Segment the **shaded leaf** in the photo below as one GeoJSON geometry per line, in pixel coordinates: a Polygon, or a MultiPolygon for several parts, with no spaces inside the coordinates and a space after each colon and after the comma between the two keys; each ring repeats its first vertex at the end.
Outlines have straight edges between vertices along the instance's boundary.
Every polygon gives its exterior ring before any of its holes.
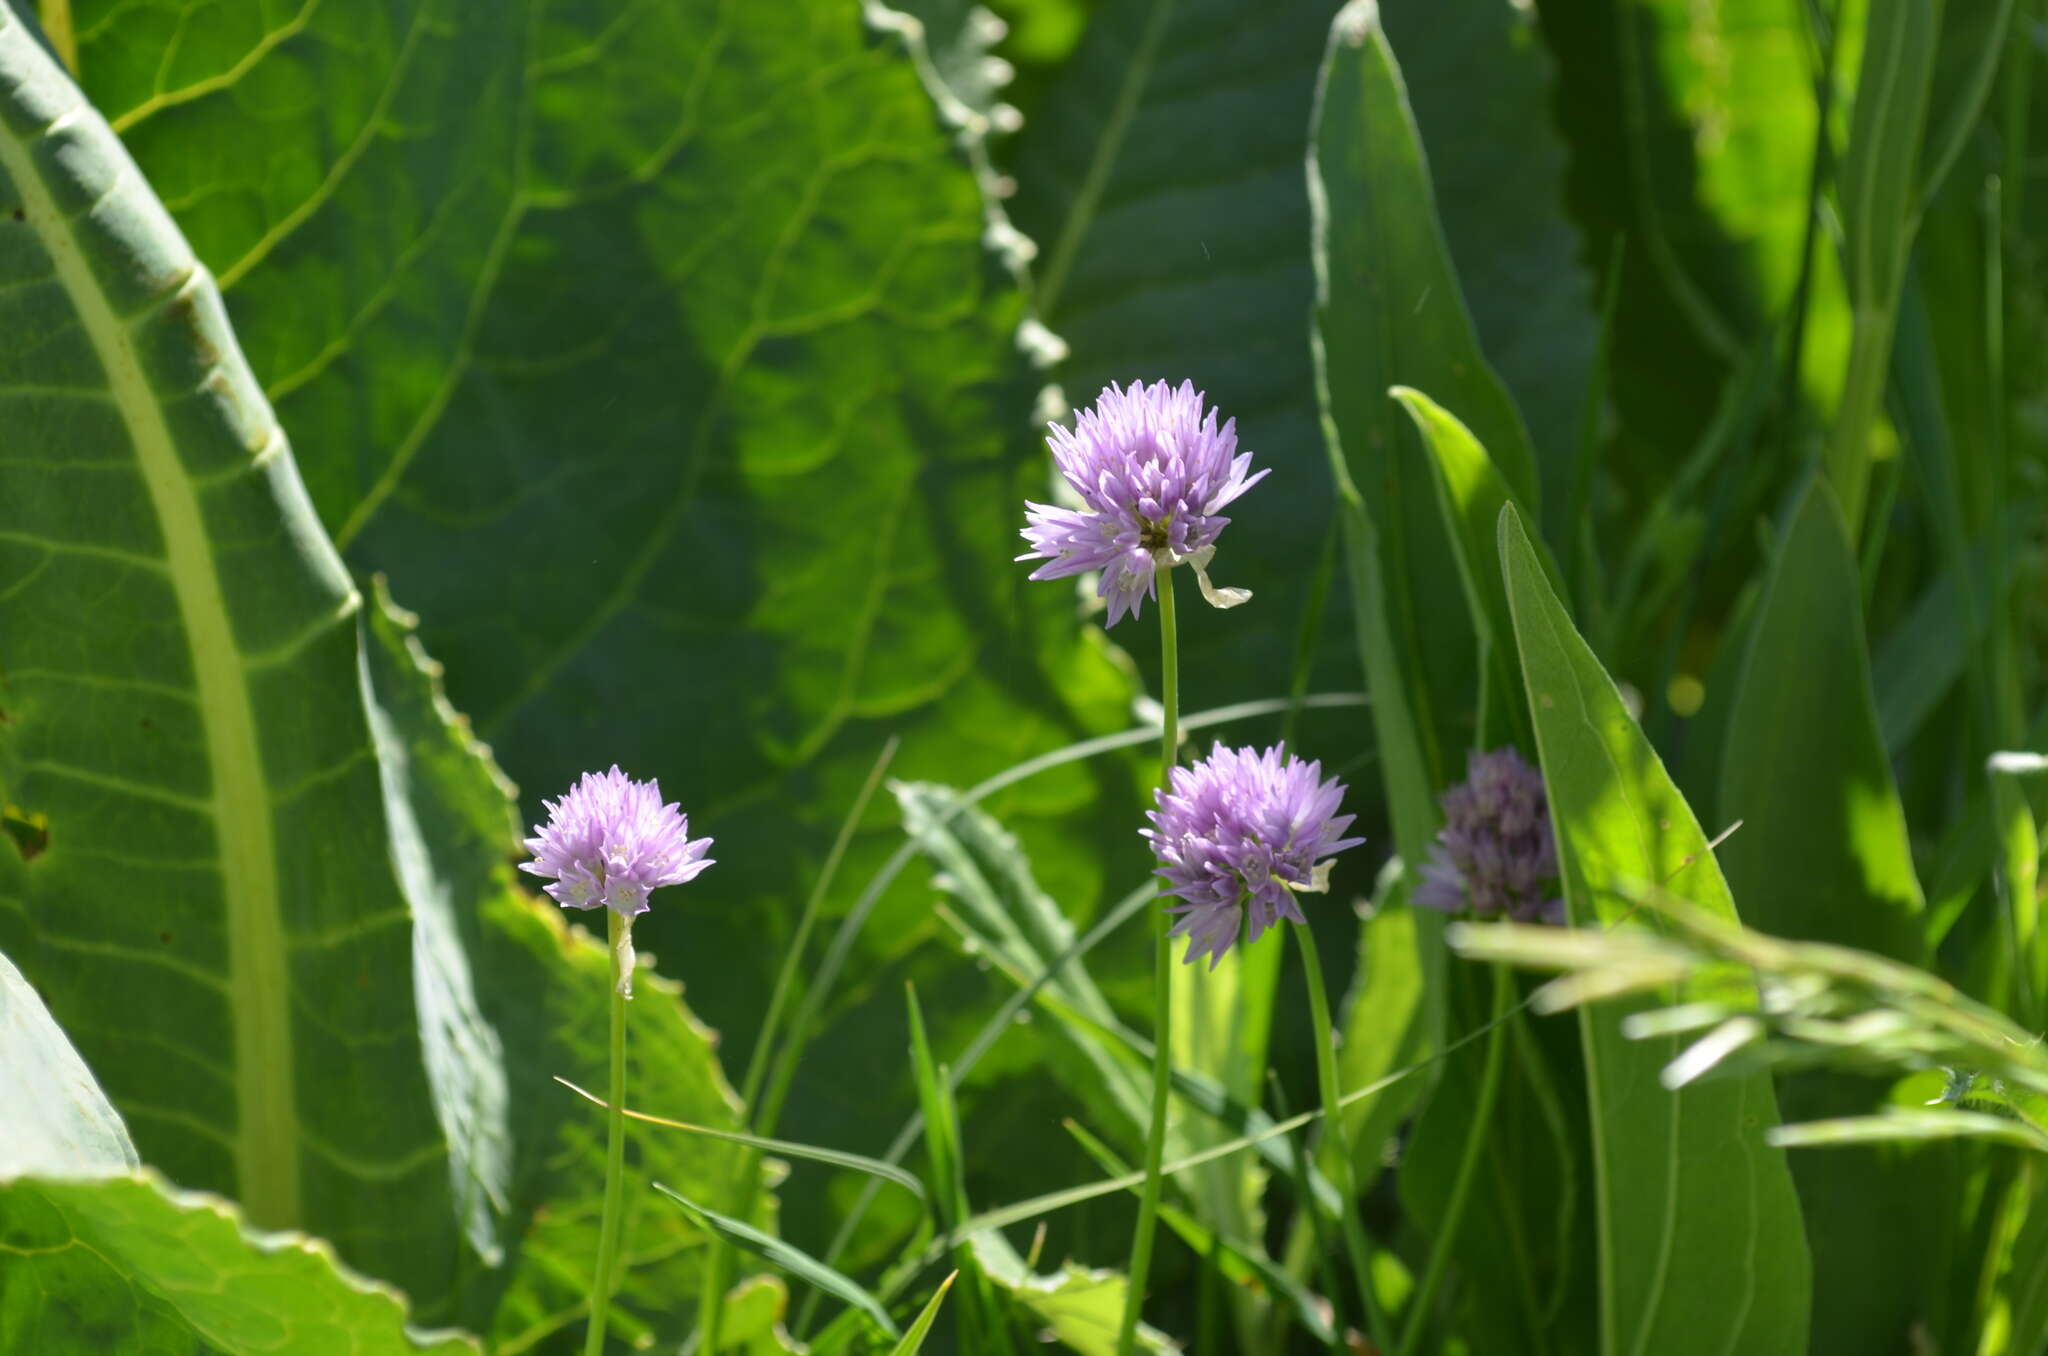
{"type": "Polygon", "coordinates": [[[1925,903],[1915,871],[1903,812],[1880,733],[1862,616],[1860,575],[1837,501],[1828,485],[1813,480],[1791,509],[1755,618],[1723,747],[1718,815],[1744,825],[1718,852],[1731,887],[1742,897],[1745,920],[1760,929],[1792,938],[1833,941],[1915,963],[1922,954],[1917,919],[1925,903]]]}
{"type": "MultiPolygon", "coordinates": [[[[1834,942],[1918,964],[1925,956],[1919,919],[1924,907],[1903,812],[1881,735],[1863,624],[1860,573],[1832,490],[1816,477],[1793,504],[1756,611],[1721,753],[1717,815],[1743,825],[1717,852],[1750,926],[1790,938],[1834,942]]],[[[1913,1154],[1874,1149],[1848,1155],[1796,1155],[1791,1162],[1804,1207],[1815,1266],[1814,1352],[1857,1353],[1896,1347],[1930,1304],[1924,1246],[1911,1240],[1942,1228],[1955,1190],[1953,1160],[1938,1151],[1913,1154]]],[[[1788,1121],[1812,1122],[1865,1110],[1883,1094],[1871,1080],[1816,1071],[1779,1079],[1780,1105],[1788,1121]]],[[[1812,1143],[1810,1127],[1779,1143],[1812,1143]]]]}
{"type": "Polygon", "coordinates": [[[1398,850],[1406,861],[1420,863],[1438,824],[1435,794],[1453,779],[1454,751],[1471,743],[1475,640],[1458,601],[1455,560],[1434,508],[1432,475],[1417,437],[1384,394],[1394,384],[1412,385],[1459,411],[1525,497],[1535,496],[1535,463],[1518,413],[1481,353],[1434,210],[1429,175],[1401,79],[1372,4],[1352,4],[1333,23],[1321,78],[1308,168],[1316,287],[1313,340],[1318,356],[1318,390],[1345,529],[1358,639],[1373,698],[1373,717],[1398,850]]]}

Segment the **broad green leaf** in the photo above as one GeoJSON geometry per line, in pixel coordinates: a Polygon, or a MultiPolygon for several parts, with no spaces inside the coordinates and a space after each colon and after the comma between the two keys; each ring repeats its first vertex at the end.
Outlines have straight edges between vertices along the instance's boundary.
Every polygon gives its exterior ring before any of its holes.
{"type": "MultiPolygon", "coordinates": [[[[1811,1265],[1788,1164],[1763,1138],[1778,1118],[1769,1078],[1757,1074],[1667,1093],[1657,1077],[1679,1048],[1673,1038],[1626,1041],[1612,1004],[1581,1013],[1593,1133],[1601,1281],[1602,1351],[1799,1353],[1807,1347],[1811,1265]]],[[[1616,887],[1643,880],[1664,883],[1705,910],[1732,920],[1735,908],[1703,831],[1551,589],[1522,525],[1511,507],[1502,511],[1499,548],[1557,839],[1568,908],[1575,926],[1616,926],[1629,906],[1616,887]]]]}
{"type": "Polygon", "coordinates": [[[0,1137],[0,1178],[116,1175],[139,1167],[139,1160],[124,1125],[78,1054],[27,981],[6,957],[0,954],[0,1077],[11,1112],[7,1130],[0,1137]]]}
{"type": "MultiPolygon", "coordinates": [[[[1893,627],[1871,654],[1872,678],[1884,746],[1894,757],[1904,753],[1919,730],[1968,669],[1971,656],[1979,652],[1995,602],[1981,593],[1991,543],[1980,539],[1969,544],[1958,566],[1949,566],[1929,582],[1909,613],[1893,627]]],[[[2039,519],[2039,504],[2028,501],[2009,507],[1999,526],[2006,534],[2005,552],[2010,553],[2027,523],[2039,519]]],[[[2016,580],[2009,572],[2006,582],[2009,588],[2016,580]]]]}
{"type": "Polygon", "coordinates": [[[0,800],[42,827],[37,852],[0,851],[0,945],[39,989],[123,1116],[143,1158],[180,1183],[237,1199],[256,1226],[301,1228],[330,1239],[350,1265],[403,1282],[424,1314],[445,1317],[460,1270],[497,1250],[488,1202],[504,1183],[486,1148],[503,1129],[465,1036],[480,1029],[461,955],[408,900],[358,686],[357,594],[315,520],[284,435],[242,357],[212,282],[114,137],[4,5],[0,5],[0,332],[17,338],[0,346],[0,660],[7,672],[7,722],[0,725],[0,800]]]}
{"type": "Polygon", "coordinates": [[[0,1237],[10,1258],[0,1270],[0,1348],[27,1353],[201,1351],[229,1356],[264,1356],[278,1352],[347,1352],[362,1356],[453,1356],[480,1351],[472,1338],[410,1329],[401,1297],[338,1264],[329,1246],[303,1236],[250,1229],[230,1205],[211,1195],[176,1190],[147,1169],[141,1174],[65,1180],[23,1178],[0,1184],[0,1237]]]}
{"type": "Polygon", "coordinates": [[[1506,444],[1496,456],[1531,504],[1563,505],[1583,420],[1599,327],[1594,278],[1575,213],[1566,207],[1569,151],[1556,126],[1555,105],[1563,89],[1546,36],[1547,18],[1511,0],[1381,0],[1378,7],[1425,154],[1435,209],[1484,355],[1505,385],[1527,426],[1537,474],[1533,489],[1520,479],[1519,453],[1506,444]]]}
{"type": "MultiPolygon", "coordinates": [[[[693,975],[692,997],[744,1059],[786,927],[878,747],[900,732],[899,775],[968,780],[1120,721],[1128,683],[1074,624],[1069,590],[1026,583],[1014,556],[1023,500],[1045,477],[1030,406],[1041,380],[1015,341],[1024,300],[984,242],[991,223],[974,172],[939,119],[902,34],[877,35],[850,2],[470,5],[451,2],[197,9],[74,0],[83,78],[224,286],[252,366],[295,438],[311,501],[355,569],[387,572],[447,673],[448,691],[520,786],[526,824],[583,770],[613,762],[661,781],[732,864],[697,883],[698,910],[656,910],[638,938],[654,954],[721,957],[693,975]]],[[[1032,841],[1056,894],[1094,904],[1115,817],[1092,812],[1099,797],[1128,794],[1120,776],[1074,768],[1050,774],[998,807],[1032,841]]],[[[780,1127],[799,1140],[884,1136],[895,1120],[860,1061],[833,1057],[833,1041],[896,1020],[893,1003],[858,1018],[838,1009],[780,1127]]],[[[876,913],[856,963],[904,954],[929,920],[916,891],[900,890],[876,913]]],[[[859,883],[896,841],[880,829],[855,843],[843,879],[859,883]]]]}
{"type": "Polygon", "coordinates": [[[751,1227],[744,1222],[709,1210],[656,1181],[653,1188],[674,1202],[685,1214],[737,1247],[789,1271],[794,1276],[847,1302],[868,1316],[884,1332],[894,1339],[901,1333],[878,1301],[857,1283],[817,1261],[791,1245],[751,1227]]]}
{"type": "MultiPolygon", "coordinates": [[[[1067,1349],[1081,1356],[1113,1356],[1129,1282],[1119,1273],[1067,1263],[1053,1274],[1035,1274],[999,1231],[975,1232],[969,1242],[985,1274],[1067,1349]]],[[[1180,1349],[1167,1335],[1142,1321],[1137,1328],[1136,1350],[1165,1356],[1180,1349]]]]}
{"type": "MultiPolygon", "coordinates": [[[[1920,922],[1924,901],[1873,698],[1857,564],[1832,489],[1816,477],[1793,505],[1755,614],[1720,759],[1719,819],[1743,824],[1717,852],[1730,887],[1743,902],[1744,922],[1762,931],[1795,939],[1829,941],[1920,965],[1925,957],[1920,922]]],[[[1792,1157],[1814,1256],[1814,1352],[1857,1353],[1883,1349],[1927,1315],[1930,1276],[1920,1238],[1941,1228],[1954,1192],[1952,1159],[1938,1148],[1909,1154],[1892,1147],[1792,1157]]],[[[1883,1094],[1872,1080],[1812,1071],[1779,1079],[1780,1104],[1788,1121],[1811,1122],[1867,1111],[1883,1094]]]]}
{"type": "MultiPolygon", "coordinates": [[[[603,1190],[604,1115],[554,1079],[603,1087],[607,1066],[609,958],[600,940],[566,923],[565,911],[525,893],[511,864],[517,851],[509,786],[439,687],[440,666],[424,652],[412,617],[391,603],[379,584],[366,618],[366,688],[384,767],[415,822],[432,871],[474,964],[481,1007],[503,1043],[515,1152],[504,1209],[510,1218],[505,1266],[473,1278],[463,1306],[499,1352],[517,1352],[566,1343],[584,1319],[603,1190]]],[[[713,1036],[681,1002],[678,985],[652,972],[656,957],[644,949],[628,1013],[628,1104],[725,1134],[740,1127],[737,1100],[717,1065],[713,1036]]],[[[642,1186],[629,1193],[624,1273],[611,1313],[611,1330],[628,1342],[680,1343],[694,1324],[705,1236],[683,1216],[651,1199],[642,1186]]],[[[737,1200],[742,1149],[659,1126],[633,1121],[626,1130],[638,1183],[654,1176],[764,1226],[773,1220],[771,1199],[757,1187],[749,1205],[737,1200]]],[[[654,909],[690,911],[692,893],[681,889],[656,895],[654,909]]]]}
{"type": "Polygon", "coordinates": [[[401,1297],[338,1266],[328,1246],[299,1236],[255,1233],[219,1198],[178,1191],[149,1170],[141,1170],[121,1119],[29,985],[5,957],[0,955],[0,1060],[12,1112],[0,1146],[0,1248],[10,1259],[0,1270],[0,1348],[22,1352],[117,1351],[197,1348],[237,1355],[334,1347],[369,1356],[386,1353],[474,1351],[469,1341],[410,1333],[401,1297]]]}
{"type": "Polygon", "coordinates": [[[742,1356],[782,1356],[799,1351],[784,1328],[789,1298],[787,1286],[778,1276],[760,1275],[749,1278],[733,1288],[725,1298],[720,1331],[719,1351],[738,1353],[742,1356]]]}

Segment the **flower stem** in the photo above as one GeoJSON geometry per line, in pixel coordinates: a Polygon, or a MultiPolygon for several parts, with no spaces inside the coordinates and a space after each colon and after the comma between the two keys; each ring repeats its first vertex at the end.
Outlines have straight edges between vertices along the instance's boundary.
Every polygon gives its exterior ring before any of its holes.
{"type": "Polygon", "coordinates": [[[625,997],[622,971],[622,955],[630,955],[620,946],[629,922],[618,913],[606,908],[611,960],[608,1117],[606,1172],[598,1252],[585,1345],[585,1356],[599,1356],[603,1347],[610,1298],[615,1287],[615,1274],[622,1214],[625,1083],[625,997]]]}
{"type": "Polygon", "coordinates": [[[1372,1345],[1382,1352],[1392,1352],[1391,1331],[1379,1306],[1371,1275],[1369,1246],[1363,1229],[1357,1197],[1356,1172],[1344,1124],[1335,1041],[1318,948],[1309,925],[1298,924],[1287,929],[1298,939],[1304,966],[1324,1113],[1323,1127],[1331,1145],[1338,1192],[1341,1199],[1340,1225],[1372,1345]]]}
{"type": "Polygon", "coordinates": [[[1513,1003],[1514,989],[1512,977],[1506,966],[1494,966],[1493,981],[1492,1028],[1489,1035],[1478,1098],[1443,1220],[1419,1285],[1412,1299],[1399,1350],[1403,1356],[1415,1351],[1432,1302],[1446,1270],[1460,1227],[1481,1154],[1486,1143],[1501,1079],[1505,1039],[1509,1024],[1505,1019],[1513,1003]]]}
{"type": "MultiPolygon", "coordinates": [[[[1131,1356],[1150,1267],[1161,1188],[1171,1069],[1171,916],[1155,910],[1153,1058],[1152,1096],[1144,1165],[1145,1174],[1127,1272],[1127,1293],[1117,1344],[1118,1356],[1131,1356]]],[[[1167,787],[1177,757],[1178,733],[1177,631],[1172,570],[1158,571],[1162,662],[1161,695],[1163,710],[1160,786],[1167,787]]]]}

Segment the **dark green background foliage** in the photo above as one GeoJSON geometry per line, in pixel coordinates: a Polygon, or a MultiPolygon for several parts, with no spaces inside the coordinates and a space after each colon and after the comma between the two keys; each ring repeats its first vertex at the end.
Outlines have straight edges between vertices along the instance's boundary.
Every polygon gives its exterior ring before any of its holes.
{"type": "MultiPolygon", "coordinates": [[[[520,831],[585,769],[658,777],[720,863],[641,921],[633,1099],[652,1113],[730,1129],[759,1116],[734,1097],[807,894],[879,758],[896,784],[861,819],[797,971],[808,1015],[777,1135],[877,1155],[921,1107],[941,1123],[924,1165],[938,1222],[1094,1180],[1138,1155],[1147,946],[1129,923],[1012,1012],[998,1008],[1145,880],[1143,739],[1019,779],[963,811],[952,793],[1037,755],[1138,724],[1160,673],[1151,615],[1110,632],[1074,581],[1029,584],[1016,530],[1049,486],[1041,432],[1112,381],[1193,379],[1273,475],[1234,507],[1213,571],[1250,606],[1182,609],[1183,708],[1361,690],[1199,731],[1241,743],[1286,737],[1347,779],[1364,834],[1312,925],[1339,962],[1346,1080],[1403,1076],[1351,1115],[1368,1226],[1412,1284],[1437,1269],[1415,1351],[1977,1352],[1990,1306],[2009,1305],[2007,1352],[2048,1345],[2035,1165],[1981,1140],[1784,1152],[1768,1130],[1907,1098],[1886,1079],[1754,1068],[1672,1095],[1656,1079],[1683,1040],[1625,1040],[1615,1011],[1492,1020],[1524,992],[1444,953],[1441,920],[1405,902],[1468,750],[1513,743],[1547,775],[1573,921],[1615,924],[1647,883],[1760,929],[1923,964],[2036,1031],[2048,1018],[2032,786],[1983,772],[1993,750],[2043,746],[2044,242],[2042,0],[1315,0],[902,0],[0,0],[0,954],[0,1070],[53,1108],[0,1153],[0,1250],[119,1238],[94,1266],[0,1267],[0,1348],[120,1340],[238,1352],[269,1324],[400,1347],[389,1296],[506,1352],[573,1348],[600,1191],[599,1121],[549,1078],[600,1081],[604,957],[515,875],[520,831]],[[903,983],[914,982],[932,1063],[909,1061],[903,983]],[[184,1248],[231,1294],[216,1304],[174,1264],[184,1248]],[[334,1245],[278,1252],[258,1231],[288,1226],[334,1245]]],[[[1341,1281],[1324,1144],[1308,1163],[1271,1141],[1180,1181],[1145,1316],[1198,1351],[1307,1350],[1341,1281]]],[[[1182,1080],[1171,1152],[1214,1146],[1316,1101],[1297,957],[1274,944],[1174,980],[1182,1080]]],[[[909,1193],[801,1161],[787,1181],[729,1145],[635,1127],[632,1171],[828,1260],[912,1321],[938,1276],[888,1271],[918,1222],[909,1193]]],[[[1042,1214],[1050,1232],[930,1251],[962,1268],[933,1344],[1105,1351],[1122,1290],[1127,1235],[1122,1191],[1042,1214]]],[[[693,1331],[707,1219],[641,1192],[614,1338],[673,1347],[693,1331]]],[[[778,1319],[838,1351],[877,1341],[855,1316],[800,1314],[773,1282],[730,1307],[727,1350],[782,1351],[778,1319]]]]}

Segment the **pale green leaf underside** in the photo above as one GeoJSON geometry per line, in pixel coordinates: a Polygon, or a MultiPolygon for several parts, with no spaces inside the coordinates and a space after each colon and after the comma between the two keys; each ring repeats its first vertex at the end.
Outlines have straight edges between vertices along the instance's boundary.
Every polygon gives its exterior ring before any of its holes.
{"type": "Polygon", "coordinates": [[[0,1178],[27,1176],[89,1176],[133,1170],[140,1162],[123,1124],[93,1077],[28,982],[5,956],[0,954],[0,1088],[4,1088],[9,1114],[5,1132],[0,1134],[0,1178]]]}
{"type": "Polygon", "coordinates": [[[175,1190],[147,1171],[92,1180],[19,1179],[0,1186],[0,1347],[14,1353],[200,1352],[231,1356],[271,1356],[275,1353],[346,1353],[350,1356],[458,1356],[480,1350],[472,1338],[410,1331],[400,1296],[339,1266],[328,1246],[300,1235],[252,1232],[228,1204],[210,1195],[175,1190]]]}

